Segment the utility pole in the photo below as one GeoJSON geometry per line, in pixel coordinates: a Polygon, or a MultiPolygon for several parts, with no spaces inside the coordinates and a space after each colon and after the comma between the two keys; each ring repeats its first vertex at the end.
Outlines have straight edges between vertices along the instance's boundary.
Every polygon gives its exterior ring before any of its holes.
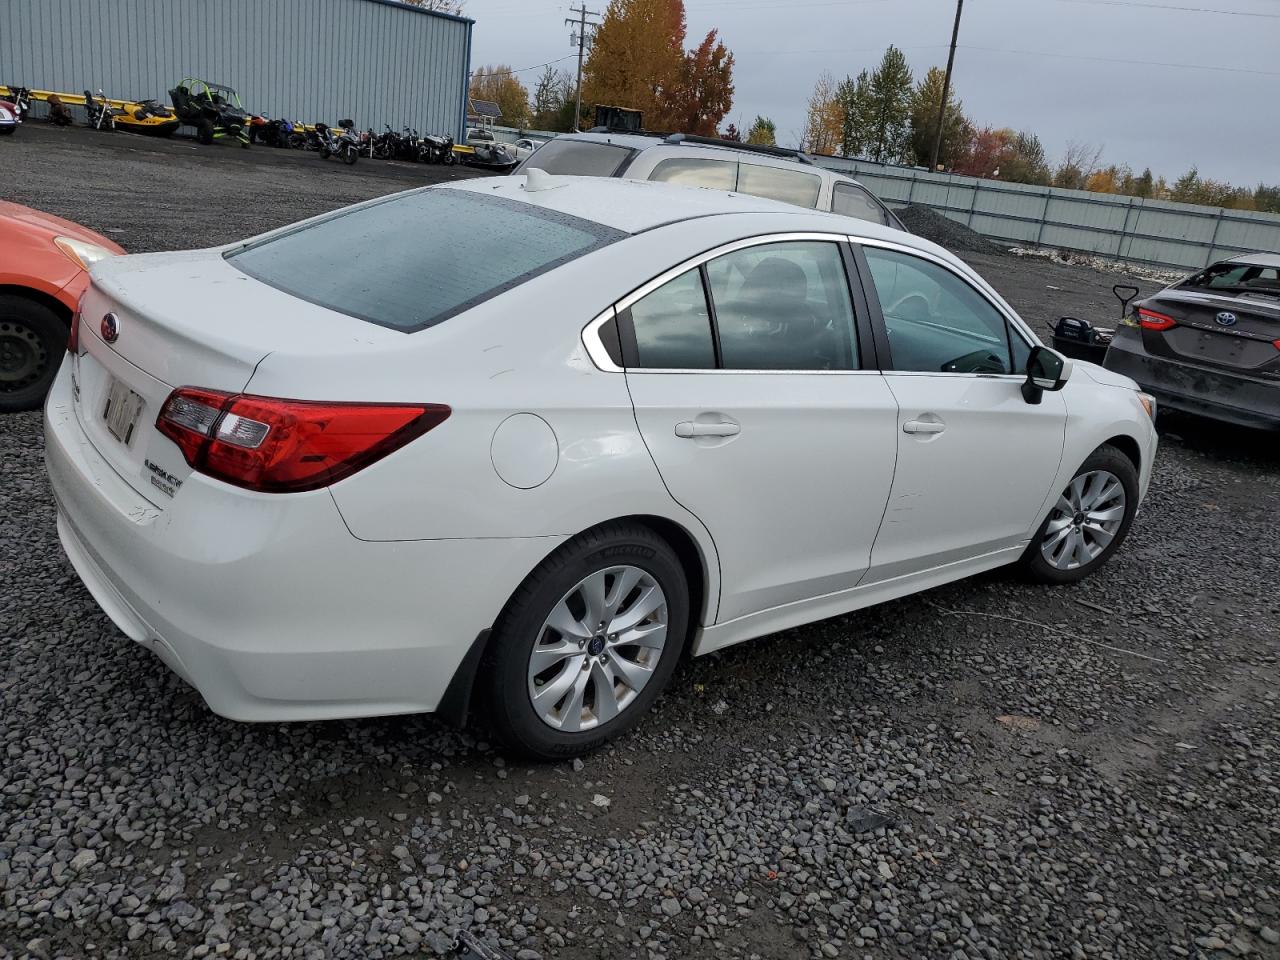
{"type": "Polygon", "coordinates": [[[946,110],[953,67],[964,0],[957,0],[957,8],[941,100],[935,141],[932,154],[931,171],[936,171],[938,166],[946,116],[946,110]]]}
{"type": "Polygon", "coordinates": [[[565,18],[565,24],[577,28],[571,35],[571,45],[576,45],[578,49],[577,66],[576,101],[574,124],[575,131],[579,130],[581,117],[581,88],[584,53],[589,41],[587,33],[588,27],[594,28],[599,25],[594,22],[588,22],[588,17],[597,18],[600,13],[587,10],[583,1],[578,8],[570,8],[570,12],[577,14],[577,18],[565,18]]]}

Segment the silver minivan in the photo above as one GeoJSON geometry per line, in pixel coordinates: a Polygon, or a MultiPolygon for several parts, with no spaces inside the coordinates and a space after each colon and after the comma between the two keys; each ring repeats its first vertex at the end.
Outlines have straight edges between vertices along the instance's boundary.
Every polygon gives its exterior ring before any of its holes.
{"type": "Polygon", "coordinates": [[[802,152],[682,134],[667,135],[594,131],[562,135],[542,145],[513,172],[517,175],[531,168],[562,175],[614,177],[669,182],[744,193],[865,220],[905,231],[905,226],[884,204],[856,180],[819,166],[802,152]]]}

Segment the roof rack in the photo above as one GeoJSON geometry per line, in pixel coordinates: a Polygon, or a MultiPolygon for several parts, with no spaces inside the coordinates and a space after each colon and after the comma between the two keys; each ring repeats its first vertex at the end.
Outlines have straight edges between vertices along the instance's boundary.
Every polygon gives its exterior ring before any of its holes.
{"type": "Polygon", "coordinates": [[[664,138],[665,143],[675,145],[688,143],[758,153],[796,161],[810,165],[816,165],[812,158],[803,151],[758,144],[751,144],[711,137],[678,133],[673,133],[664,138]]]}
{"type": "Polygon", "coordinates": [[[719,138],[681,133],[666,133],[645,130],[635,131],[605,126],[596,126],[582,132],[597,134],[619,134],[652,137],[670,145],[690,144],[709,146],[762,154],[782,159],[789,159],[816,167],[815,162],[811,156],[803,151],[773,146],[746,143],[719,138]]]}

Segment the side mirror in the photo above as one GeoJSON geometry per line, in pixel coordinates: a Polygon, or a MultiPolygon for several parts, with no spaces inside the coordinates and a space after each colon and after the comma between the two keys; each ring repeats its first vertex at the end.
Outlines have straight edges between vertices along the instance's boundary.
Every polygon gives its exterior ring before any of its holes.
{"type": "Polygon", "coordinates": [[[1040,404],[1044,391],[1058,391],[1064,388],[1068,381],[1072,370],[1072,360],[1041,346],[1032,347],[1027,363],[1027,379],[1022,386],[1022,391],[1025,401],[1030,404],[1040,404]]]}

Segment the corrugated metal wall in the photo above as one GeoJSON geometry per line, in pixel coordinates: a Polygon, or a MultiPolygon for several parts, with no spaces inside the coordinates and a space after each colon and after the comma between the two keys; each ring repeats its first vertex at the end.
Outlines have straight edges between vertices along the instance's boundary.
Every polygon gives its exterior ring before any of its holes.
{"type": "Polygon", "coordinates": [[[1012,243],[1077,251],[1129,262],[1191,270],[1238,254],[1264,251],[1280,253],[1280,215],[1003,182],[862,161],[820,157],[819,164],[855,177],[892,207],[912,203],[929,206],[987,236],[1012,243]]]}
{"type": "Polygon", "coordinates": [[[248,111],[307,122],[353,119],[360,128],[414,127],[420,132],[463,136],[472,21],[429,14],[384,0],[5,0],[0,5],[0,83],[76,93],[101,88],[109,97],[169,100],[167,91],[186,76],[235,87],[248,111]]]}

